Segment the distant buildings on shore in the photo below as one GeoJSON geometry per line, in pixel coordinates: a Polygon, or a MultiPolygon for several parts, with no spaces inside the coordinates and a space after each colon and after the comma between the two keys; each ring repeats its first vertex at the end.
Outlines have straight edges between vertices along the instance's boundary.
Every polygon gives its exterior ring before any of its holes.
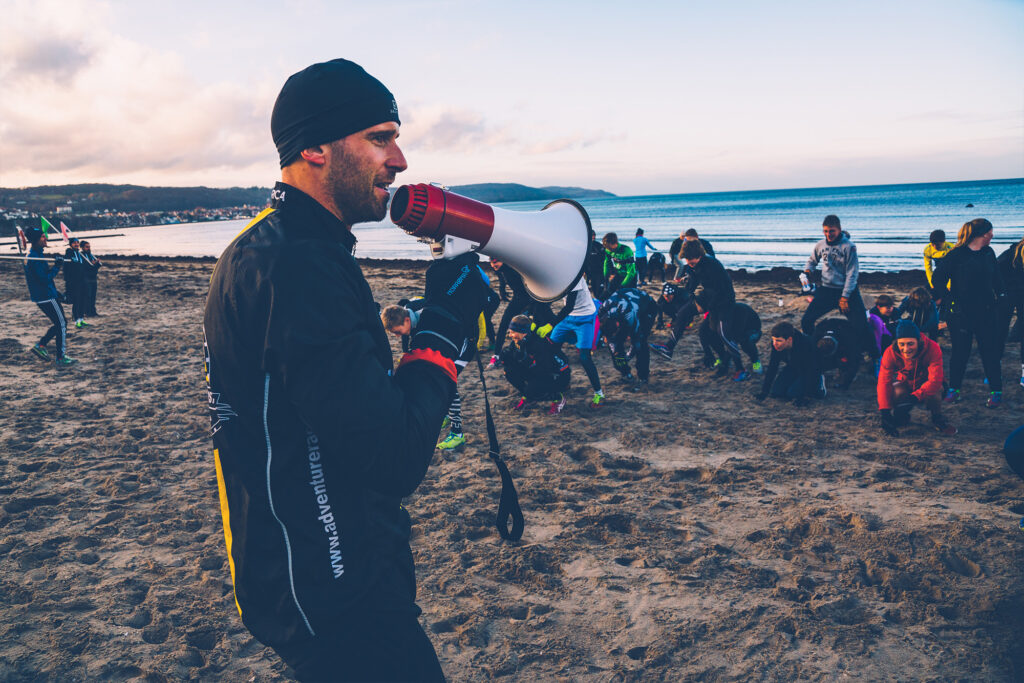
{"type": "MultiPolygon", "coordinates": [[[[73,212],[70,207],[58,206],[52,214],[42,214],[54,223],[54,216],[65,222],[71,230],[118,228],[243,219],[253,218],[264,207],[253,205],[212,208],[197,208],[173,211],[119,211],[111,209],[103,209],[80,213],[73,212]]],[[[23,227],[38,227],[40,214],[36,212],[16,207],[0,207],[0,231],[4,234],[13,234],[15,224],[23,227]]]]}

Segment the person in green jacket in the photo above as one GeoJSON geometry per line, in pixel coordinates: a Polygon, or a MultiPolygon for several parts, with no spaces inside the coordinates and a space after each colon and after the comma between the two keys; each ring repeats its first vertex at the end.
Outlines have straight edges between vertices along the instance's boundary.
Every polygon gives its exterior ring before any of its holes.
{"type": "Polygon", "coordinates": [[[637,276],[634,255],[633,251],[627,246],[619,243],[616,233],[610,232],[603,237],[602,242],[605,249],[604,277],[607,284],[606,295],[610,294],[620,288],[636,286],[637,276]]]}

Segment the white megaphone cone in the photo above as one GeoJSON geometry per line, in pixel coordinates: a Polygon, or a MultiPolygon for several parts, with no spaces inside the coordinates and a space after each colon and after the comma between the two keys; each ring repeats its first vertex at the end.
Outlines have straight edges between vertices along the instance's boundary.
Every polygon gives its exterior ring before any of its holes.
{"type": "Polygon", "coordinates": [[[528,293],[537,301],[548,302],[564,297],[576,284],[581,277],[590,239],[591,226],[589,216],[579,203],[566,199],[555,200],[538,212],[507,211],[427,184],[416,184],[398,187],[391,204],[390,215],[392,221],[411,235],[432,240],[435,244],[432,253],[435,258],[448,258],[469,251],[476,251],[507,263],[522,275],[528,293]]]}

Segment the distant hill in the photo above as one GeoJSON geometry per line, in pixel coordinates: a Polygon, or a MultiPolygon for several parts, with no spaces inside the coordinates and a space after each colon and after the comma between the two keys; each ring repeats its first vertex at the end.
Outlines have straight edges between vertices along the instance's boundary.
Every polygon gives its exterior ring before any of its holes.
{"type": "Polygon", "coordinates": [[[270,189],[257,187],[242,188],[174,187],[150,187],[130,185],[95,184],[79,184],[77,185],[45,186],[25,188],[0,188],[0,207],[21,209],[42,214],[50,214],[59,206],[71,206],[74,213],[83,213],[106,209],[117,211],[178,211],[199,208],[212,209],[250,205],[263,206],[268,203],[270,189]]]}
{"type": "MultiPolygon", "coordinates": [[[[131,185],[96,184],[78,184],[76,185],[44,186],[24,188],[0,188],[0,207],[23,210],[46,215],[53,213],[58,206],[71,206],[73,214],[82,214],[105,209],[127,212],[166,212],[246,206],[264,206],[269,202],[270,188],[256,187],[211,188],[207,187],[151,187],[131,185]]],[[[511,183],[483,183],[451,187],[451,191],[485,202],[502,202],[567,198],[580,199],[616,196],[607,192],[582,188],[553,186],[537,188],[511,183]]]]}
{"type": "Polygon", "coordinates": [[[483,183],[477,184],[450,186],[451,191],[480,201],[492,203],[566,198],[575,199],[582,199],[606,197],[613,197],[617,195],[603,191],[576,187],[550,186],[537,188],[513,183],[483,183]]]}

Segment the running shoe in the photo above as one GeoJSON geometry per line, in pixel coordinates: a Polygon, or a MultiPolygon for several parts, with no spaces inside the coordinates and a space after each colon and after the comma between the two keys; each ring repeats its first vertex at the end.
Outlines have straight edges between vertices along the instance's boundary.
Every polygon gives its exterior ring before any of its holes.
{"type": "Polygon", "coordinates": [[[87,322],[83,319],[81,319],[76,322],[76,327],[79,328],[83,328],[91,325],[87,322]]]}
{"type": "Polygon", "coordinates": [[[645,391],[649,388],[649,384],[648,380],[640,380],[629,389],[634,393],[645,391]]]}
{"type": "Polygon", "coordinates": [[[660,355],[666,359],[671,360],[673,356],[673,350],[666,345],[650,342],[648,344],[650,348],[660,355]]]}
{"type": "Polygon", "coordinates": [[[1002,402],[1002,391],[992,391],[986,403],[986,407],[991,408],[996,408],[1000,406],[1002,402]]]}
{"type": "Polygon", "coordinates": [[[713,362],[709,367],[712,369],[716,369],[720,367],[722,365],[722,361],[721,358],[715,358],[713,362]]]}
{"type": "Polygon", "coordinates": [[[961,398],[959,389],[949,388],[946,393],[943,400],[948,403],[958,403],[961,398]]]}
{"type": "Polygon", "coordinates": [[[493,354],[489,363],[489,367],[497,368],[502,366],[502,362],[499,356],[493,354]]]}
{"type": "MultiPolygon", "coordinates": [[[[760,361],[755,361],[752,365],[752,369],[753,373],[757,374],[761,374],[763,372],[762,365],[760,361]]],[[[1022,377],[1022,382],[1024,382],[1024,377],[1022,377]]]]}
{"type": "Polygon", "coordinates": [[[78,361],[65,355],[55,361],[58,367],[66,367],[74,364],[78,361]]]}
{"type": "Polygon", "coordinates": [[[443,450],[451,450],[463,445],[465,442],[465,438],[463,433],[450,432],[446,438],[437,445],[437,448],[443,450]]]}
{"type": "Polygon", "coordinates": [[[439,431],[442,431],[448,428],[451,423],[451,421],[450,417],[446,415],[443,420],[439,431]]]}
{"type": "Polygon", "coordinates": [[[737,382],[741,382],[746,380],[750,377],[750,373],[743,371],[739,371],[733,375],[732,379],[737,382]]]}
{"type": "Polygon", "coordinates": [[[47,350],[43,347],[37,344],[32,347],[31,351],[40,358],[44,360],[50,360],[50,356],[47,350]]]}
{"type": "Polygon", "coordinates": [[[566,400],[564,395],[560,394],[558,400],[552,402],[549,408],[548,413],[550,415],[556,415],[560,413],[564,408],[566,404],[566,400]]]}
{"type": "Polygon", "coordinates": [[[594,394],[591,404],[595,407],[605,405],[606,399],[602,391],[599,391],[594,394]]]}

